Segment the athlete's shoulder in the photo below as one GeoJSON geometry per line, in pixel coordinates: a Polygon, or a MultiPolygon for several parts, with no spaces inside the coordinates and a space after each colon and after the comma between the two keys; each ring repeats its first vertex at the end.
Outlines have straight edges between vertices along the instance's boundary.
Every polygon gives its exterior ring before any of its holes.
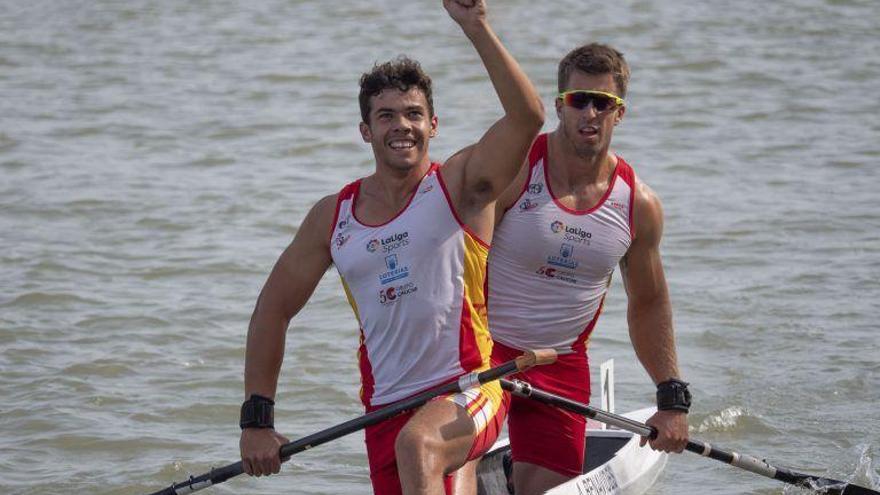
{"type": "Polygon", "coordinates": [[[304,235],[310,238],[318,239],[326,242],[328,246],[338,212],[338,205],[342,192],[327,195],[318,200],[311,208],[302,222],[298,231],[298,235],[304,235]]]}
{"type": "Polygon", "coordinates": [[[635,182],[634,200],[643,206],[660,205],[660,199],[658,193],[645,182],[639,178],[635,182]]]}
{"type": "Polygon", "coordinates": [[[634,184],[633,205],[633,233],[635,238],[642,237],[658,237],[662,235],[663,217],[663,210],[661,201],[658,194],[646,183],[640,179],[636,179],[634,184]]]}
{"type": "Polygon", "coordinates": [[[310,214],[321,215],[325,215],[329,212],[331,214],[335,212],[336,206],[340,199],[344,199],[343,196],[345,189],[341,191],[333,194],[328,194],[317,201],[311,208],[310,214]]]}

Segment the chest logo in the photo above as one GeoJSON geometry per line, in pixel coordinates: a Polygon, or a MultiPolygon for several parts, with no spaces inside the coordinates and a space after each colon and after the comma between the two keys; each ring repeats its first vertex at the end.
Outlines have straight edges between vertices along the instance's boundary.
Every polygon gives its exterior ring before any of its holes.
{"type": "Polygon", "coordinates": [[[570,269],[575,269],[579,264],[579,262],[572,258],[574,251],[574,245],[563,243],[560,248],[558,255],[552,255],[547,257],[547,264],[553,265],[570,269]]]}
{"type": "Polygon", "coordinates": [[[387,306],[393,304],[398,301],[403,297],[416,292],[418,288],[412,281],[401,285],[384,288],[379,291],[379,301],[383,306],[387,306]]]}
{"type": "Polygon", "coordinates": [[[340,234],[339,232],[334,240],[334,243],[337,249],[341,249],[344,245],[349,239],[350,237],[349,235],[345,235],[340,232],[340,234]]]}
{"type": "Polygon", "coordinates": [[[539,203],[529,200],[531,199],[526,198],[519,204],[518,208],[522,211],[528,211],[538,207],[539,203]]]}
{"type": "Polygon", "coordinates": [[[366,245],[366,250],[371,253],[381,250],[381,252],[387,254],[393,251],[408,245],[410,241],[408,231],[396,233],[383,238],[370,240],[366,245]]]}
{"type": "Polygon", "coordinates": [[[540,194],[543,190],[543,185],[539,183],[533,183],[535,184],[530,184],[528,188],[529,193],[535,195],[540,194]]]}
{"type": "Polygon", "coordinates": [[[408,277],[410,271],[408,266],[400,266],[397,254],[393,254],[385,257],[386,271],[379,275],[380,284],[384,285],[397,280],[408,277]]]}
{"type": "Polygon", "coordinates": [[[562,234],[565,240],[584,245],[589,246],[591,242],[592,233],[588,232],[577,226],[567,226],[562,222],[557,220],[550,224],[550,231],[556,234],[562,234]]]}

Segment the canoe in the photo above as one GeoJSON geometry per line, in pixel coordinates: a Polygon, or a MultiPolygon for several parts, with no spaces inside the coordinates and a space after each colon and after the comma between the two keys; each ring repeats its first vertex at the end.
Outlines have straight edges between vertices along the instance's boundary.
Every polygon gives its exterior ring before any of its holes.
{"type": "MultiPolygon", "coordinates": [[[[547,495],[640,495],[646,492],[655,481],[665,466],[668,455],[639,445],[640,437],[629,432],[615,429],[602,429],[600,424],[589,421],[587,427],[587,447],[583,474],[546,492],[547,495]]],[[[510,469],[510,451],[507,437],[498,441],[482,459],[477,469],[478,495],[509,495],[508,480],[510,469]]],[[[650,407],[626,413],[622,415],[643,423],[657,410],[650,407]]]]}

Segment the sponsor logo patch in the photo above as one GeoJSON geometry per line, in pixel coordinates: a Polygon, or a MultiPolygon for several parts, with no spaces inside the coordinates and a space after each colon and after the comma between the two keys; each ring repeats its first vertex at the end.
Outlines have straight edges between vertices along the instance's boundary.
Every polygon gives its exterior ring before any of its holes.
{"type": "Polygon", "coordinates": [[[418,289],[416,285],[412,282],[410,282],[405,284],[386,288],[379,291],[379,300],[380,304],[387,306],[395,303],[402,298],[410,294],[415,293],[418,289]]]}
{"type": "Polygon", "coordinates": [[[372,253],[381,250],[381,252],[387,254],[393,251],[408,245],[410,241],[408,231],[403,231],[405,232],[396,233],[383,238],[370,240],[366,246],[367,251],[372,253]]]}
{"type": "Polygon", "coordinates": [[[535,195],[539,194],[541,193],[543,189],[543,185],[538,183],[534,183],[536,184],[530,184],[528,188],[529,193],[535,195]]]}
{"type": "Polygon", "coordinates": [[[572,284],[577,284],[578,282],[573,273],[563,270],[548,266],[541,266],[535,273],[546,278],[560,280],[572,284]]]}
{"type": "Polygon", "coordinates": [[[345,243],[349,240],[350,236],[351,235],[343,235],[342,233],[338,233],[335,239],[334,240],[334,244],[337,249],[338,249],[342,248],[345,243]]]}
{"type": "Polygon", "coordinates": [[[562,222],[557,220],[550,224],[550,229],[552,233],[563,234],[565,240],[589,246],[591,242],[592,234],[593,233],[585,231],[579,227],[575,226],[567,226],[562,222]]]}
{"type": "Polygon", "coordinates": [[[379,275],[380,284],[384,285],[389,283],[409,276],[409,266],[400,266],[397,254],[393,254],[385,257],[385,261],[387,270],[379,275]]]}
{"type": "Polygon", "coordinates": [[[563,243],[560,248],[559,255],[554,255],[548,256],[547,260],[548,264],[571,269],[575,269],[580,263],[572,258],[574,250],[574,245],[563,243]]]}
{"type": "Polygon", "coordinates": [[[522,211],[528,211],[538,207],[539,203],[530,200],[530,199],[526,198],[526,199],[522,201],[519,205],[519,209],[522,211]]]}

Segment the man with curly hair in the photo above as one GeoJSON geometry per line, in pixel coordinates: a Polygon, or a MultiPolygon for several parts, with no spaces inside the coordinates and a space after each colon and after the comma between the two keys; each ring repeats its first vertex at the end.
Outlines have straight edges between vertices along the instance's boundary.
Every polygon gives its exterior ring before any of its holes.
{"type": "MultiPolygon", "coordinates": [[[[245,372],[245,408],[270,408],[274,401],[288,322],[304,305],[329,265],[335,264],[360,327],[361,399],[369,412],[466,374],[489,368],[492,343],[487,329],[484,288],[488,250],[495,222],[495,202],[516,175],[545,117],[538,93],[488,25],[484,1],[444,0],[445,8],[479,52],[505,112],[476,143],[462,149],[442,164],[432,162],[427,151],[439,127],[433,106],[430,80],[415,62],[404,57],[376,67],[361,78],[361,136],[371,146],[376,164],[375,172],[318,201],[304,219],[294,239],[275,265],[258,299],[248,333],[245,372]]],[[[429,494],[452,493],[452,473],[466,464],[472,474],[475,460],[493,444],[503,420],[507,400],[497,382],[445,397],[365,430],[373,489],[376,494],[429,494]]],[[[276,473],[280,469],[279,448],[287,440],[268,425],[242,421],[241,451],[245,472],[256,476],[276,473]]],[[[471,475],[461,485],[462,493],[475,491],[475,481],[471,475]]]]}

